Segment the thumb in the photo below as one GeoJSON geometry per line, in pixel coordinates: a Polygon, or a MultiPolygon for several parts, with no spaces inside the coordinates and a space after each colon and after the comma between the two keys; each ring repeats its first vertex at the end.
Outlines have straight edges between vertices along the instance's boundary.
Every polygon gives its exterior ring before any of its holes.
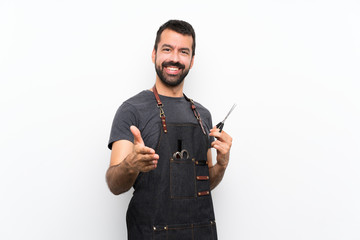
{"type": "Polygon", "coordinates": [[[130,130],[132,133],[134,137],[134,144],[138,144],[145,145],[143,140],[141,136],[140,130],[135,126],[131,126],[130,129],[130,130]]]}

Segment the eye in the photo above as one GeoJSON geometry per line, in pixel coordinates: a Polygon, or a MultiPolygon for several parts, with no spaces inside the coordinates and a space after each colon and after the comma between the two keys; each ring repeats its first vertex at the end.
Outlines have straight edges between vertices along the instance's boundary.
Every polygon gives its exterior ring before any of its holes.
{"type": "Polygon", "coordinates": [[[185,55],[189,55],[189,51],[186,50],[182,50],[181,53],[185,55]]]}
{"type": "Polygon", "coordinates": [[[163,48],[162,51],[165,52],[170,52],[172,50],[169,48],[163,48]]]}

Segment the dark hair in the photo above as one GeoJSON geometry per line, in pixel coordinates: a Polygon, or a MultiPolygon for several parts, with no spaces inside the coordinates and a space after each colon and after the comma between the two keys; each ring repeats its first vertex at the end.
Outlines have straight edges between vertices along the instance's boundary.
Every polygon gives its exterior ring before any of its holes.
{"type": "Polygon", "coordinates": [[[160,27],[157,32],[154,48],[157,52],[158,44],[160,41],[161,35],[162,33],[165,29],[169,29],[174,31],[183,35],[187,35],[192,36],[193,41],[192,46],[192,56],[196,55],[195,54],[195,45],[196,47],[195,38],[195,32],[192,26],[188,23],[184,21],[180,20],[169,20],[161,26],[160,27]]]}

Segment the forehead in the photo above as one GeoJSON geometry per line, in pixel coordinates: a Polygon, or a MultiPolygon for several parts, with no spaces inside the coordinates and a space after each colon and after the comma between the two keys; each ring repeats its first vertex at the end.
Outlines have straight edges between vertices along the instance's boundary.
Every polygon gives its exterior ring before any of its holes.
{"type": "Polygon", "coordinates": [[[181,48],[188,48],[191,50],[192,50],[192,46],[193,40],[191,35],[184,35],[176,32],[170,29],[166,29],[162,32],[158,46],[160,48],[165,44],[170,45],[174,47],[181,48]]]}

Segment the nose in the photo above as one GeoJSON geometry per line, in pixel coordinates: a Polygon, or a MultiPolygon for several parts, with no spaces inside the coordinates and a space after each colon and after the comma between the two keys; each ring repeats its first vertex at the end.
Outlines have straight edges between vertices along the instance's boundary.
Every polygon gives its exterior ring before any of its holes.
{"type": "Polygon", "coordinates": [[[170,57],[170,60],[174,62],[179,62],[179,55],[178,51],[173,51],[170,57]]]}

